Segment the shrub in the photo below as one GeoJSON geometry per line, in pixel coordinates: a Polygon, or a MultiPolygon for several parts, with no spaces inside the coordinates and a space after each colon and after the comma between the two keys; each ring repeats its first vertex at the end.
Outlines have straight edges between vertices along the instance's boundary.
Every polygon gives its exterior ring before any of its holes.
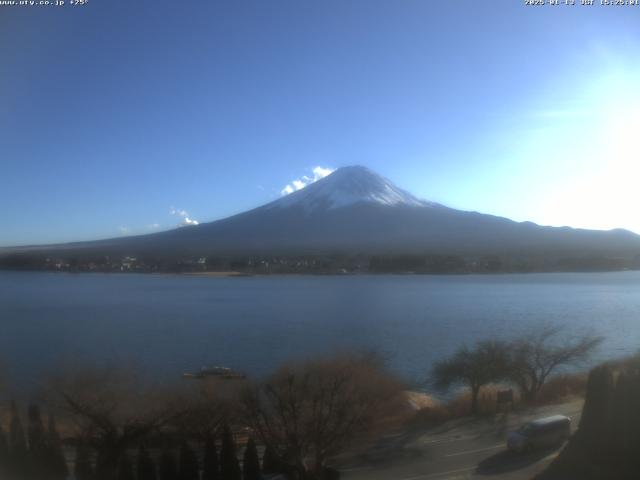
{"type": "Polygon", "coordinates": [[[587,381],[587,375],[583,373],[578,374],[572,374],[560,375],[552,378],[543,385],[539,392],[535,402],[536,405],[543,405],[557,403],[569,397],[576,396],[581,396],[585,393],[587,381]]]}

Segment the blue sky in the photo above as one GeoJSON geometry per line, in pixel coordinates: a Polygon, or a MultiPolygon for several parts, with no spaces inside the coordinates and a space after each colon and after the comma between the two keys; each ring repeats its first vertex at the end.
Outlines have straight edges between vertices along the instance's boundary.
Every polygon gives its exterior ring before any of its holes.
{"type": "Polygon", "coordinates": [[[597,228],[625,227],[640,232],[636,162],[640,161],[640,7],[524,6],[521,1],[329,0],[317,1],[153,1],[91,0],[83,7],[0,7],[0,206],[0,245],[93,239],[172,228],[187,218],[202,222],[221,218],[278,198],[283,187],[302,175],[312,176],[314,167],[332,168],[363,163],[420,197],[450,205],[545,224],[597,228]]]}

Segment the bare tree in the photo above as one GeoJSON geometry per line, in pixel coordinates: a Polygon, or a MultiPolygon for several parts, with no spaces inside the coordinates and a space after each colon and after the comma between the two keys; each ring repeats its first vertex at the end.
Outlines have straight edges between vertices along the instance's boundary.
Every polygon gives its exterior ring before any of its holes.
{"type": "Polygon", "coordinates": [[[602,337],[586,334],[574,339],[566,339],[558,337],[562,329],[555,327],[546,327],[537,332],[532,332],[512,342],[510,347],[509,376],[514,383],[519,387],[522,397],[527,401],[533,401],[551,373],[563,367],[578,364],[587,360],[597,346],[603,341],[602,337]]]}
{"type": "Polygon", "coordinates": [[[245,385],[244,381],[213,379],[209,380],[196,380],[174,391],[170,403],[171,409],[176,413],[169,424],[179,435],[193,439],[204,444],[209,439],[217,436],[225,424],[233,425],[242,419],[238,419],[240,397],[245,385]]]}
{"type": "Polygon", "coordinates": [[[451,358],[436,363],[432,371],[432,380],[436,387],[443,389],[459,384],[467,386],[471,392],[471,411],[474,415],[478,410],[478,399],[481,388],[488,383],[504,379],[507,375],[507,367],[509,347],[504,342],[494,341],[480,341],[472,348],[464,346],[454,353],[451,358]]]}
{"type": "Polygon", "coordinates": [[[382,418],[395,408],[400,397],[401,385],[375,363],[362,356],[343,356],[283,367],[261,385],[246,390],[243,402],[250,425],[265,445],[273,450],[301,479],[320,479],[327,459],[348,446],[355,438],[366,433],[382,418]]]}
{"type": "Polygon", "coordinates": [[[110,480],[116,478],[117,468],[125,452],[149,434],[167,423],[175,414],[159,391],[144,384],[133,372],[115,368],[106,368],[88,367],[72,371],[66,371],[52,381],[52,388],[58,399],[58,406],[76,427],[76,436],[85,444],[95,449],[97,453],[96,476],[99,480],[110,480]]]}

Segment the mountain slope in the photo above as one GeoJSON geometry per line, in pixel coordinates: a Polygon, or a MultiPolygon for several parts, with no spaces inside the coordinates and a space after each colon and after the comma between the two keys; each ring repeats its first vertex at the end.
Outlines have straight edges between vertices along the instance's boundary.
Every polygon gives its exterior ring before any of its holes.
{"type": "Polygon", "coordinates": [[[529,222],[518,223],[505,218],[452,209],[439,204],[420,200],[364,167],[342,168],[303,189],[258,208],[221,220],[148,235],[36,248],[31,251],[56,253],[71,252],[77,254],[179,256],[333,253],[362,253],[366,254],[389,253],[463,254],[484,255],[494,254],[571,256],[582,255],[616,255],[633,256],[640,253],[640,236],[624,230],[597,231],[539,226],[529,222]]]}

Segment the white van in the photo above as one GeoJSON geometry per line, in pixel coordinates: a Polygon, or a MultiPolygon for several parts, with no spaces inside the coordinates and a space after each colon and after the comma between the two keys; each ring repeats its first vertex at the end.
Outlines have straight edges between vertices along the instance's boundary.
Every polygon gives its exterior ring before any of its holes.
{"type": "Polygon", "coordinates": [[[555,415],[548,417],[539,419],[526,423],[516,431],[512,432],[507,439],[507,446],[509,450],[517,452],[522,452],[540,448],[555,446],[559,445],[569,438],[571,431],[571,418],[561,415],[555,415]]]}

